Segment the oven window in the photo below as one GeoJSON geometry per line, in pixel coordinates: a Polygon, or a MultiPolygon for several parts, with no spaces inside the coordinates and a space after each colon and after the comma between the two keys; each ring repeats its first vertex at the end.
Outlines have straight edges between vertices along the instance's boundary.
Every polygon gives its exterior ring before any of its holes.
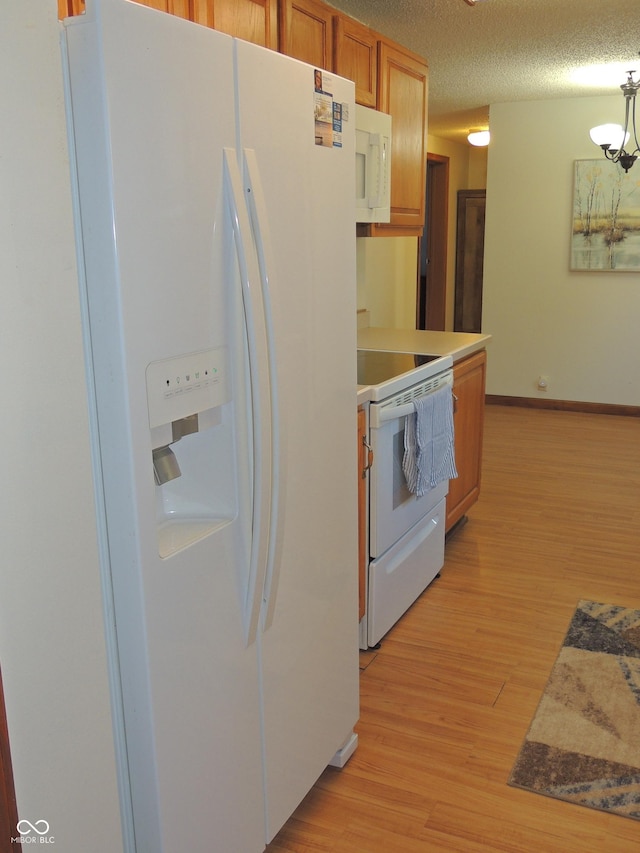
{"type": "MultiPolygon", "coordinates": [[[[403,427],[393,435],[393,486],[392,505],[394,510],[413,497],[411,493],[407,487],[406,480],[403,470],[404,444],[404,429],[403,427]]],[[[404,426],[404,417],[401,422],[404,426]]]]}

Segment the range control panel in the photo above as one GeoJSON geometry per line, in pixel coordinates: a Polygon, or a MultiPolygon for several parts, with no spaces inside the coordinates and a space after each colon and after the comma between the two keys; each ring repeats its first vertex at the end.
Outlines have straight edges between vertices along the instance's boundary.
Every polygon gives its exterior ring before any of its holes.
{"type": "Polygon", "coordinates": [[[154,428],[221,405],[229,401],[230,397],[227,370],[227,351],[225,347],[192,353],[150,363],[146,369],[147,398],[150,428],[154,428]]]}

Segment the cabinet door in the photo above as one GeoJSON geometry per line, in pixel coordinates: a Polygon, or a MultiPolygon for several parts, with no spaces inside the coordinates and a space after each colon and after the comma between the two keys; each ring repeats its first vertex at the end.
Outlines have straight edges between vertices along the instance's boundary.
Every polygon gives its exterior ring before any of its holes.
{"type": "MultiPolygon", "coordinates": [[[[421,235],[424,223],[428,80],[428,66],[424,60],[396,45],[381,40],[379,44],[378,81],[378,110],[392,114],[391,219],[391,226],[400,226],[407,229],[406,234],[421,235]]],[[[375,228],[377,233],[384,233],[387,226],[382,225],[375,228]]]]}
{"type": "Polygon", "coordinates": [[[0,836],[3,840],[0,846],[3,851],[17,851],[23,849],[18,843],[12,843],[10,839],[20,834],[17,830],[18,816],[10,753],[8,732],[1,675],[0,677],[0,836]]]}
{"type": "Polygon", "coordinates": [[[136,0],[134,1],[154,9],[176,15],[188,19],[190,18],[189,0],[136,0]]]}
{"type": "MultiPolygon", "coordinates": [[[[277,15],[277,0],[191,0],[191,18],[194,22],[217,29],[228,34],[256,44],[276,50],[278,46],[277,15]]],[[[189,2],[189,0],[169,0],[173,2],[189,2]]]]}
{"type": "Polygon", "coordinates": [[[329,70],[333,70],[333,40],[332,33],[334,9],[317,0],[280,0],[280,51],[288,55],[306,62],[318,68],[329,70]]]}
{"type": "Polygon", "coordinates": [[[58,0],[58,18],[61,20],[65,18],[81,14],[85,11],[85,4],[84,0],[58,0]]]}
{"type": "Polygon", "coordinates": [[[356,88],[356,102],[362,105],[375,108],[377,103],[377,51],[378,37],[376,33],[365,26],[343,15],[336,15],[334,19],[334,69],[337,74],[355,82],[356,88]]]}
{"type": "Polygon", "coordinates": [[[367,513],[368,481],[367,472],[371,462],[368,449],[367,436],[366,414],[363,408],[359,406],[357,424],[358,460],[358,576],[359,602],[359,620],[364,616],[366,609],[366,575],[368,558],[367,539],[367,513]]]}
{"type": "Polygon", "coordinates": [[[454,411],[455,455],[458,478],[450,480],[447,507],[446,530],[451,529],[477,500],[480,492],[485,394],[486,353],[484,350],[454,364],[454,382],[453,391],[456,399],[454,411]]]}
{"type": "MultiPolygon", "coordinates": [[[[139,3],[161,11],[170,13],[184,18],[189,19],[191,15],[190,0],[134,0],[139,3]]],[[[69,16],[82,14],[85,10],[85,0],[58,0],[58,15],[60,19],[69,16]]],[[[194,0],[196,4],[200,0],[194,0]]]]}

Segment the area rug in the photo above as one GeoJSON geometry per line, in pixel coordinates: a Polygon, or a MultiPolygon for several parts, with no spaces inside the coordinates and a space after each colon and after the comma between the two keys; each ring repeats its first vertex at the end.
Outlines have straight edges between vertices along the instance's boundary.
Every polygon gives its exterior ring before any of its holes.
{"type": "Polygon", "coordinates": [[[534,717],[509,779],[510,785],[574,803],[640,820],[640,611],[588,601],[580,601],[534,717]]]}

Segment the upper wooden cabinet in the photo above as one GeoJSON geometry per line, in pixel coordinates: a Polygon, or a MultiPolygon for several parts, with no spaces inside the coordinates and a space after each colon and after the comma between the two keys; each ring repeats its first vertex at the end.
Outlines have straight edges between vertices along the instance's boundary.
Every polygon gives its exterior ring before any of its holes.
{"type": "Polygon", "coordinates": [[[280,34],[279,47],[281,52],[306,62],[318,68],[334,71],[333,50],[333,18],[335,10],[318,0],[280,0],[280,12],[279,16],[280,34]]]}
{"type": "Polygon", "coordinates": [[[85,4],[84,0],[58,0],[58,18],[61,20],[67,17],[70,17],[81,14],[85,11],[85,4]]]}
{"type": "MultiPolygon", "coordinates": [[[[427,134],[428,69],[426,62],[420,57],[398,46],[385,41],[380,41],[378,56],[378,90],[377,109],[392,115],[391,225],[411,230],[420,236],[424,225],[425,209],[426,150],[427,134]]],[[[381,234],[394,229],[383,225],[376,225],[373,230],[381,234]]]]}
{"type": "MultiPolygon", "coordinates": [[[[137,0],[143,4],[184,17],[251,42],[274,49],[325,70],[334,72],[356,82],[356,102],[392,115],[391,220],[389,224],[358,225],[357,233],[375,236],[422,236],[425,216],[426,144],[427,136],[428,65],[423,59],[319,0],[137,0]]],[[[84,0],[58,0],[60,17],[80,13],[84,8],[84,0]]]]}
{"type": "Polygon", "coordinates": [[[377,57],[378,45],[378,34],[358,22],[343,15],[335,15],[334,20],[334,71],[341,76],[354,81],[356,86],[356,102],[365,106],[376,108],[377,102],[378,61],[377,57]]]}
{"type": "MultiPolygon", "coordinates": [[[[141,4],[187,19],[254,43],[276,50],[278,49],[278,15],[277,0],[135,0],[141,4]]],[[[85,0],[58,0],[58,18],[81,14],[85,8],[85,0]]]]}
{"type": "Polygon", "coordinates": [[[190,17],[197,23],[203,24],[244,40],[272,49],[278,50],[278,37],[277,0],[191,0],[192,11],[190,17]]]}

